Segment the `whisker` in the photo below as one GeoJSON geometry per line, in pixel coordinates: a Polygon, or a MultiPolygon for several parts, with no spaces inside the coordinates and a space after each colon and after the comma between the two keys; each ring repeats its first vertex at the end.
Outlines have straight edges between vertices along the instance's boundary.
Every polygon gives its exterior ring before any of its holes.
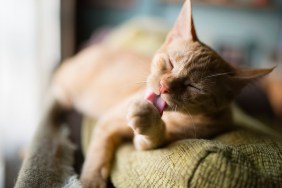
{"type": "Polygon", "coordinates": [[[196,127],[194,123],[193,117],[192,116],[186,108],[184,108],[185,111],[188,115],[191,121],[191,122],[193,129],[194,134],[194,138],[197,138],[196,127]]]}
{"type": "Polygon", "coordinates": [[[223,73],[219,73],[207,76],[202,79],[204,79],[212,77],[215,77],[225,75],[231,74],[233,72],[227,72],[223,73]]]}
{"type": "Polygon", "coordinates": [[[146,81],[142,81],[138,82],[133,83],[135,84],[145,84],[149,82],[146,81]]]}
{"type": "Polygon", "coordinates": [[[175,104],[174,109],[175,112],[177,112],[177,108],[178,106],[179,105],[175,104]]]}
{"type": "Polygon", "coordinates": [[[136,87],[136,85],[141,84],[147,85],[146,84],[149,82],[145,81],[142,81],[138,82],[133,82],[122,85],[124,86],[119,86],[125,88],[132,87],[136,87]]]}

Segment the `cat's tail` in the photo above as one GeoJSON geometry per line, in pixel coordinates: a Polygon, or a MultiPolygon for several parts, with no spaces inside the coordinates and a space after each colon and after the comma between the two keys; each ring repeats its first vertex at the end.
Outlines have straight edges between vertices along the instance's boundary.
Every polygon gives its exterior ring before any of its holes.
{"type": "Polygon", "coordinates": [[[75,147],[70,141],[68,137],[68,133],[69,131],[65,125],[65,119],[67,110],[54,99],[50,104],[46,112],[44,119],[38,127],[28,151],[23,162],[21,169],[19,173],[15,187],[18,188],[23,188],[27,187],[31,188],[46,187],[81,187],[81,186],[78,180],[74,175],[74,171],[72,167],[73,161],[73,154],[75,147]]]}

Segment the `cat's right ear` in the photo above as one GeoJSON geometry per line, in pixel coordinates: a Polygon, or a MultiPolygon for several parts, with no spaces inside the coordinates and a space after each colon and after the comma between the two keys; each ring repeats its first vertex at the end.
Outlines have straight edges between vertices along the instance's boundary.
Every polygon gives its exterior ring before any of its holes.
{"type": "Polygon", "coordinates": [[[234,85],[236,90],[240,90],[244,87],[250,83],[259,79],[265,76],[271,72],[277,67],[271,67],[273,68],[259,69],[253,69],[237,70],[234,76],[232,76],[233,85],[234,85]]]}
{"type": "Polygon", "coordinates": [[[198,39],[195,29],[193,21],[192,12],[191,0],[186,0],[184,4],[178,17],[174,26],[168,34],[166,38],[166,40],[162,47],[164,47],[168,46],[170,43],[176,39],[180,39],[178,38],[188,41],[197,41],[198,39]]]}

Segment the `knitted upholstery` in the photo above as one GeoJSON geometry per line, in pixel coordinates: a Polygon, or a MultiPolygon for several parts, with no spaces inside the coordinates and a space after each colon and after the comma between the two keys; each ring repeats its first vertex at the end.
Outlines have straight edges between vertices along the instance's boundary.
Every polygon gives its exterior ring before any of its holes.
{"type": "Polygon", "coordinates": [[[111,176],[113,184],[117,187],[202,187],[263,187],[278,187],[282,185],[282,145],[274,141],[246,131],[235,131],[225,134],[212,140],[195,139],[178,141],[164,148],[150,151],[136,151],[131,144],[124,145],[118,150],[111,176]]]}
{"type": "MultiPolygon", "coordinates": [[[[268,129],[258,122],[249,118],[241,114],[236,112],[235,119],[240,119],[236,122],[245,122],[245,124],[250,124],[249,129],[241,128],[222,134],[210,140],[200,139],[187,139],[175,142],[163,148],[146,151],[136,151],[131,143],[123,144],[117,151],[111,173],[111,180],[115,187],[119,188],[150,187],[162,187],[166,188],[175,187],[197,187],[201,188],[210,187],[236,187],[240,188],[245,187],[281,187],[282,183],[282,142],[270,136],[265,136],[257,131],[250,130],[250,127],[254,128],[256,125],[259,132],[268,132],[268,129]]],[[[90,137],[91,130],[95,123],[87,117],[84,123],[84,143],[87,147],[90,137]]]]}

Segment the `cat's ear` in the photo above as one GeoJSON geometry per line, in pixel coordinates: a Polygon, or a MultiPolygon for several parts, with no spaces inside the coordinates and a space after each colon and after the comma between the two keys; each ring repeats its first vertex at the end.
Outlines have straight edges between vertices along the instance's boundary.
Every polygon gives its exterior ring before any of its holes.
{"type": "Polygon", "coordinates": [[[164,46],[166,46],[172,42],[174,40],[179,38],[190,41],[197,41],[198,39],[195,29],[193,21],[192,13],[191,0],[186,0],[176,21],[174,26],[168,34],[165,41],[164,46]]]}
{"type": "Polygon", "coordinates": [[[273,71],[274,67],[271,68],[265,69],[245,69],[237,70],[235,74],[232,77],[233,83],[235,87],[236,88],[240,90],[245,86],[252,82],[257,80],[268,74],[273,71]]]}

